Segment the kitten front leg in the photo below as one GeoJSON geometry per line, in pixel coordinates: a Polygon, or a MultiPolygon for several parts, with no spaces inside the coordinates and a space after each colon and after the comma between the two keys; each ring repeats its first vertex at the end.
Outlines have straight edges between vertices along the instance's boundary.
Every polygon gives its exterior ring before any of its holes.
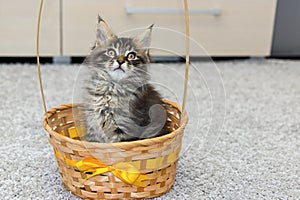
{"type": "Polygon", "coordinates": [[[106,142],[105,137],[103,137],[104,135],[99,133],[99,129],[94,129],[96,128],[92,127],[87,126],[85,138],[86,141],[91,142],[98,142],[102,143],[106,142]]]}
{"type": "Polygon", "coordinates": [[[114,133],[109,133],[116,128],[114,123],[108,113],[98,112],[96,112],[91,109],[87,109],[85,112],[86,124],[86,133],[85,140],[91,142],[98,142],[103,143],[108,141],[108,136],[114,133]]]}

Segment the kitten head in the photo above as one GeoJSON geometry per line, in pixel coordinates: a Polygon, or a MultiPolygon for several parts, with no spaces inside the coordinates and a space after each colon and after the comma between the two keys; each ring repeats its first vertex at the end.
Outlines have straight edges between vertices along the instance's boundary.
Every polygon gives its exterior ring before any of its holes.
{"type": "Polygon", "coordinates": [[[113,33],[104,20],[100,17],[98,17],[98,21],[96,35],[96,41],[88,60],[91,65],[106,72],[112,80],[118,81],[123,79],[127,77],[138,76],[147,72],[146,64],[150,62],[149,51],[150,44],[151,40],[152,25],[141,34],[133,38],[122,38],[118,37],[113,33]]]}

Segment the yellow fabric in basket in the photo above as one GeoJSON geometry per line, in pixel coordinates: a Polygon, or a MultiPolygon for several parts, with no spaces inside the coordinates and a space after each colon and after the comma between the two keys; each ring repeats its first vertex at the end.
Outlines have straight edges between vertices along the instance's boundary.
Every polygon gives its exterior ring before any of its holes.
{"type": "MultiPolygon", "coordinates": [[[[77,127],[72,127],[68,129],[68,131],[69,137],[73,139],[74,138],[80,138],[84,137],[86,132],[86,128],[84,126],[81,126],[77,127]]],[[[66,133],[63,131],[62,130],[60,134],[66,136],[66,133]]]]}

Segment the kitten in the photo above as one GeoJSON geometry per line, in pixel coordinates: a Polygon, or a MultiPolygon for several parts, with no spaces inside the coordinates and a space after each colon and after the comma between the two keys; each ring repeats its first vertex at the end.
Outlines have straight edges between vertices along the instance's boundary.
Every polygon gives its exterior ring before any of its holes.
{"type": "Polygon", "coordinates": [[[147,65],[150,61],[149,52],[149,48],[151,39],[152,25],[141,34],[133,38],[122,38],[114,35],[104,20],[98,16],[97,33],[97,38],[94,46],[90,54],[86,58],[85,63],[89,72],[86,88],[87,95],[84,104],[84,112],[86,120],[86,133],[85,140],[93,142],[114,142],[129,141],[159,136],[167,133],[166,122],[166,112],[162,105],[161,95],[148,82],[150,78],[147,69],[147,65]]]}

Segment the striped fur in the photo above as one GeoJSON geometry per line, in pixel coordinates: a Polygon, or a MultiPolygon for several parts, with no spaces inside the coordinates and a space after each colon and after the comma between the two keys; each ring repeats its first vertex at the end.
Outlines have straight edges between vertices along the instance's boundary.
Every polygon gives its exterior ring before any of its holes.
{"type": "Polygon", "coordinates": [[[86,89],[87,93],[84,104],[87,132],[85,140],[96,142],[115,142],[135,140],[157,136],[165,133],[166,113],[161,105],[162,103],[160,95],[148,82],[150,78],[147,72],[147,65],[150,61],[149,52],[150,39],[152,26],[147,29],[144,33],[134,38],[120,38],[114,35],[103,20],[100,17],[97,27],[97,40],[90,54],[86,59],[84,64],[88,67],[89,75],[86,81],[86,89]]]}

